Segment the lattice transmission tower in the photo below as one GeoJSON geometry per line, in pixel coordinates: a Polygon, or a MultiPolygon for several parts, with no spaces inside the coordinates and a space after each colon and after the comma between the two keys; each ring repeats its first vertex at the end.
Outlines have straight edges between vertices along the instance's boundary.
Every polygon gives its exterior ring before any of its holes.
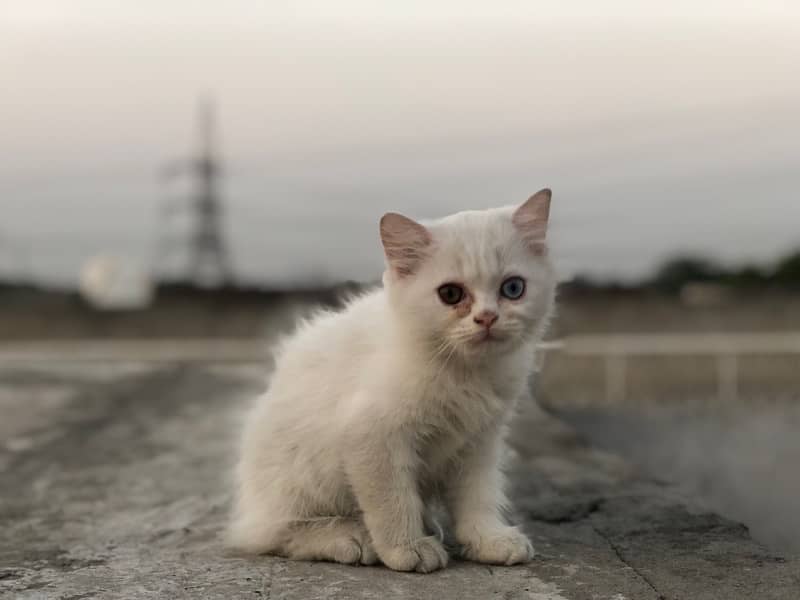
{"type": "Polygon", "coordinates": [[[188,209],[190,220],[189,233],[177,238],[173,235],[161,236],[158,246],[158,262],[163,263],[176,249],[187,256],[183,277],[188,281],[203,286],[227,286],[234,283],[234,274],[223,225],[224,205],[220,194],[221,164],[217,152],[215,105],[210,99],[203,99],[198,104],[197,122],[199,147],[195,156],[170,163],[161,171],[165,182],[181,176],[188,177],[191,188],[187,202],[185,197],[178,205],[171,203],[165,204],[164,218],[168,221],[176,209],[188,209]]]}

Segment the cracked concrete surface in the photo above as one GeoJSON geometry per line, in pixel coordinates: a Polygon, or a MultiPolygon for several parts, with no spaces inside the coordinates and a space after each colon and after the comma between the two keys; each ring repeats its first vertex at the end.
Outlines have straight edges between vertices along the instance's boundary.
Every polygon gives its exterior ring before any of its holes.
{"type": "Polygon", "coordinates": [[[0,366],[0,598],[259,598],[306,600],[328,598],[497,598],[539,600],[792,599],[800,598],[800,560],[778,557],[750,539],[746,527],[697,509],[670,486],[642,479],[623,460],[582,443],[568,427],[528,405],[511,437],[515,457],[511,471],[514,497],[521,522],[537,548],[537,558],[528,566],[504,568],[457,562],[442,572],[426,575],[395,573],[380,567],[350,567],[324,563],[297,563],[269,557],[244,558],[228,554],[219,542],[230,499],[229,481],[239,421],[250,397],[264,385],[261,368],[247,366],[111,365],[99,363],[45,368],[0,366]]]}

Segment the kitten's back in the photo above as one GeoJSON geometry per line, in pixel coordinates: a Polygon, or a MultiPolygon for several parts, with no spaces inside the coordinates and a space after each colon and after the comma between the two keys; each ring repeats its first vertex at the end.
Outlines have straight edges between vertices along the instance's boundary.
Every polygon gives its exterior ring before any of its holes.
{"type": "Polygon", "coordinates": [[[327,310],[316,313],[302,323],[294,334],[284,340],[276,354],[276,370],[271,386],[274,396],[295,396],[298,389],[303,389],[306,394],[317,393],[329,399],[347,392],[353,385],[369,359],[379,351],[386,330],[387,310],[384,290],[380,289],[355,297],[340,311],[327,310]]]}

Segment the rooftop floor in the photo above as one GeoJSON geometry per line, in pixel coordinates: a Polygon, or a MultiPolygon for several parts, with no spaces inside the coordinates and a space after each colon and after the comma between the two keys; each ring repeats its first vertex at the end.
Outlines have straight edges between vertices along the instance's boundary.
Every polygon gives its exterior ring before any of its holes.
{"type": "Polygon", "coordinates": [[[519,419],[511,441],[517,456],[512,467],[513,496],[522,522],[538,553],[532,564],[516,567],[492,567],[455,561],[446,570],[428,575],[396,573],[382,567],[354,567],[331,564],[293,562],[271,557],[242,558],[228,554],[220,543],[231,495],[230,481],[239,422],[250,398],[267,383],[262,368],[246,364],[58,362],[52,359],[0,366],[0,598],[194,598],[348,599],[353,598],[494,598],[547,600],[792,599],[800,598],[800,561],[777,556],[751,540],[744,526],[696,509],[671,486],[644,479],[620,458],[587,446],[569,428],[529,404],[519,419]]]}

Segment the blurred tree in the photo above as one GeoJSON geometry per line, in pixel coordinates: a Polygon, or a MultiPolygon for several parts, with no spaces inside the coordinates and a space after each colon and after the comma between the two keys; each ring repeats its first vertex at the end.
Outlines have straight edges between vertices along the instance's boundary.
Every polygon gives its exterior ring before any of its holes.
{"type": "Polygon", "coordinates": [[[796,289],[800,289],[800,250],[787,256],[778,262],[772,277],[777,284],[783,287],[787,287],[796,289]]]}
{"type": "Polygon", "coordinates": [[[800,289],[800,250],[780,259],[774,268],[766,269],[753,265],[748,265],[735,269],[727,269],[705,258],[688,256],[675,258],[666,262],[646,285],[666,293],[678,293],[688,283],[713,283],[725,285],[734,288],[753,288],[774,287],[788,289],[800,289]]]}
{"type": "Polygon", "coordinates": [[[770,277],[764,270],[754,265],[749,265],[732,271],[724,278],[724,283],[735,288],[753,288],[766,285],[770,283],[770,277]]]}
{"type": "Polygon", "coordinates": [[[652,289],[665,294],[680,294],[688,284],[710,284],[733,289],[760,290],[769,288],[800,291],[800,249],[780,259],[773,267],[762,267],[751,264],[736,268],[726,268],[706,258],[694,256],[680,256],[669,260],[660,267],[652,278],[643,281],[638,285],[623,284],[615,281],[600,281],[578,274],[561,288],[570,292],[590,292],[596,290],[614,292],[652,289]]]}
{"type": "Polygon", "coordinates": [[[678,257],[668,261],[658,269],[649,285],[661,291],[669,293],[678,293],[686,283],[706,282],[719,282],[725,274],[724,270],[707,259],[696,257],[678,257]]]}

